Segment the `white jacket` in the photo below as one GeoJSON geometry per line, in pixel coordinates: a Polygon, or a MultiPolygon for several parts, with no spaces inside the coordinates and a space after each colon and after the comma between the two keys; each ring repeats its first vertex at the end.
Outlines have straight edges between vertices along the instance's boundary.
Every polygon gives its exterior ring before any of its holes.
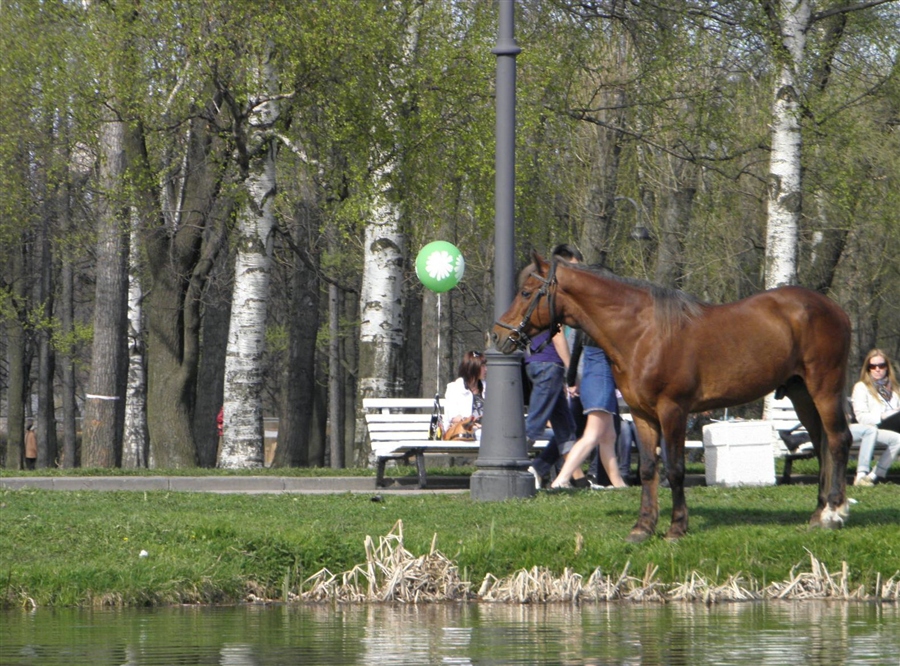
{"type": "Polygon", "coordinates": [[[873,394],[866,384],[861,381],[854,385],[851,398],[855,416],[858,423],[869,425],[876,425],[881,422],[883,413],[890,412],[900,409],[900,395],[893,389],[890,401],[886,401],[878,395],[873,394]]]}
{"type": "MultiPolygon", "coordinates": [[[[465,385],[463,378],[459,377],[455,381],[448,384],[446,388],[444,400],[444,410],[443,422],[445,431],[449,426],[452,418],[460,416],[467,417],[472,415],[473,409],[473,394],[465,385]]],[[[486,395],[486,382],[482,381],[482,396],[486,395]]]]}

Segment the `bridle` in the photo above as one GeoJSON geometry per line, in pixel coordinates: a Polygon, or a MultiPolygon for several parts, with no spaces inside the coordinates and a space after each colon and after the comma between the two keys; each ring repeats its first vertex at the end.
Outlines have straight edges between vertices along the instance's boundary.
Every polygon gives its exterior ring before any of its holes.
{"type": "Polygon", "coordinates": [[[557,262],[555,257],[551,260],[548,275],[546,279],[534,271],[529,275],[538,279],[543,284],[534,295],[520,323],[515,327],[511,326],[500,321],[495,321],[495,325],[511,331],[504,342],[504,346],[510,342],[517,348],[525,351],[529,349],[532,343],[531,337],[526,334],[524,329],[529,325],[532,316],[539,304],[542,297],[547,296],[551,321],[548,327],[551,331],[551,335],[530,353],[537,353],[547,346],[560,328],[560,323],[556,321],[555,302],[555,291],[554,287],[558,286],[556,275],[557,262]]]}

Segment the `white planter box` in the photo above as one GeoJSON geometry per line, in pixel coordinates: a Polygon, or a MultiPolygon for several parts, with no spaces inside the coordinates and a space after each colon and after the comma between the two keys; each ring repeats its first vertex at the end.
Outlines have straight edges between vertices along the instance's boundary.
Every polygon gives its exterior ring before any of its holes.
{"type": "Polygon", "coordinates": [[[775,485],[775,469],[772,445],[772,424],[765,421],[729,421],[703,426],[703,436],[706,484],[711,485],[738,486],[742,485],[753,486],[775,485]]]}

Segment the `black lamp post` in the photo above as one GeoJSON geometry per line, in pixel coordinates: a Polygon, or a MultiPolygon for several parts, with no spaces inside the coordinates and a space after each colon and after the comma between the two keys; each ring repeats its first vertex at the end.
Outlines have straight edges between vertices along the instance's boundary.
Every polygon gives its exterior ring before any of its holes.
{"type": "MultiPolygon", "coordinates": [[[[528,460],[525,435],[523,393],[521,379],[522,353],[518,352],[506,356],[491,348],[487,352],[488,384],[479,457],[475,464],[479,469],[472,475],[470,486],[472,498],[478,500],[496,500],[530,497],[536,492],[533,476],[527,471],[528,460]]],[[[500,318],[512,301],[515,293],[514,232],[516,57],[521,51],[514,40],[514,0],[499,0],[499,25],[497,45],[492,51],[497,57],[496,92],[496,153],[494,319],[500,318]]]]}

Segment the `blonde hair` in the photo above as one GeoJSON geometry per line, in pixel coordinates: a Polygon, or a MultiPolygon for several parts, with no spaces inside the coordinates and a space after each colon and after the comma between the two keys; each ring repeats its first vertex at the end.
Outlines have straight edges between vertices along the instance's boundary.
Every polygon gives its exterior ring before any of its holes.
{"type": "Polygon", "coordinates": [[[859,381],[866,385],[869,390],[874,396],[878,397],[878,392],[870,374],[869,367],[872,357],[881,356],[887,364],[887,371],[886,375],[889,379],[893,391],[897,385],[893,367],[889,357],[882,349],[874,348],[868,352],[862,365],[859,381]]]}

